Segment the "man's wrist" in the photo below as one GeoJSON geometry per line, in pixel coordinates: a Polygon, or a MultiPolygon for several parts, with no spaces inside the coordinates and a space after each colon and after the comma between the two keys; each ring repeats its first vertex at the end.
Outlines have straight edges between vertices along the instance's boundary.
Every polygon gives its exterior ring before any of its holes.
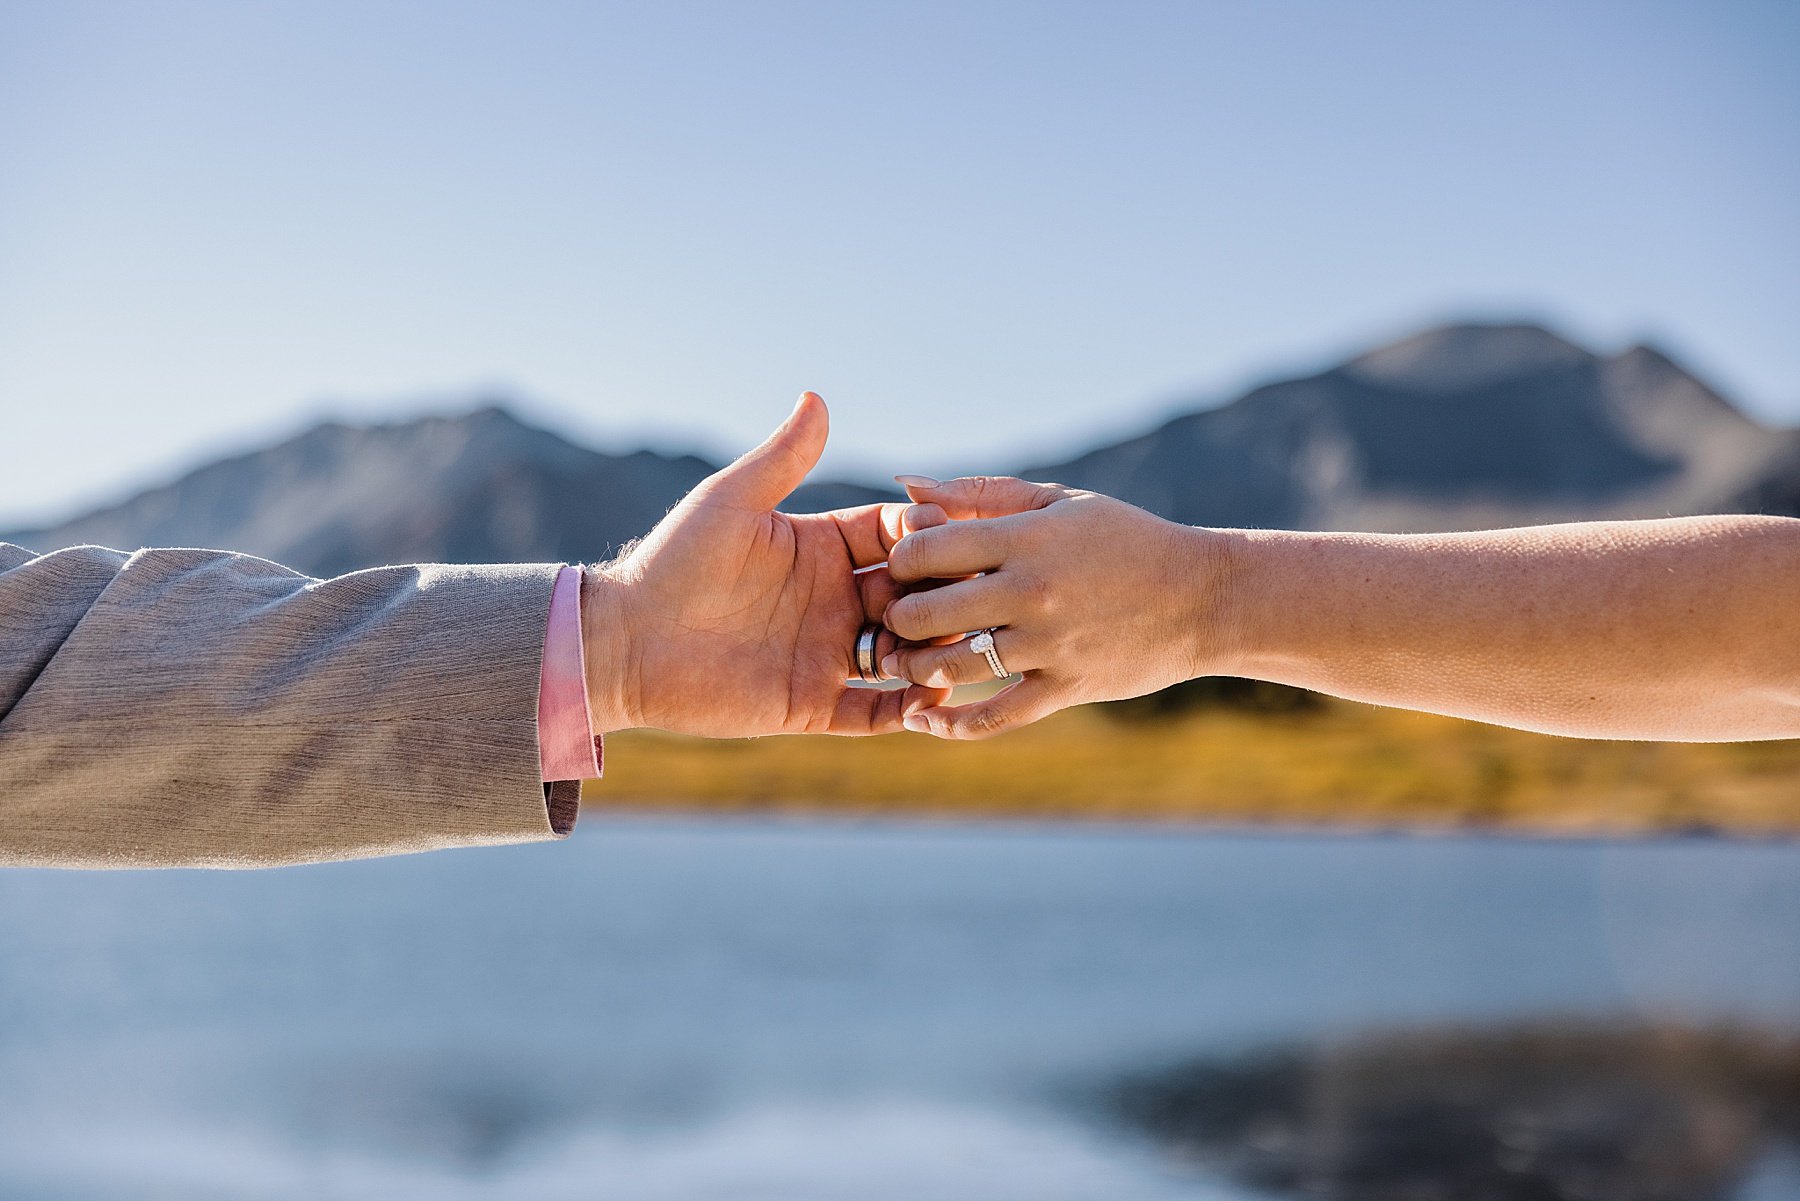
{"type": "Polygon", "coordinates": [[[589,712],[593,732],[596,736],[643,725],[637,687],[639,671],[629,584],[599,567],[587,567],[582,570],[581,617],[589,712]]]}

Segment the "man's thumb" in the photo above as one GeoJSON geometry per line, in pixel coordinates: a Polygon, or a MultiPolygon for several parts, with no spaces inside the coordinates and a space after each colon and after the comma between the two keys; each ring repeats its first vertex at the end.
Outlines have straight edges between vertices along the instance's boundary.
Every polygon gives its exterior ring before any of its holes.
{"type": "Polygon", "coordinates": [[[714,499],[747,509],[772,510],[802,483],[823,452],[827,440],[829,421],[825,403],[816,393],[804,392],[790,415],[768,439],[704,481],[695,491],[714,499]]]}

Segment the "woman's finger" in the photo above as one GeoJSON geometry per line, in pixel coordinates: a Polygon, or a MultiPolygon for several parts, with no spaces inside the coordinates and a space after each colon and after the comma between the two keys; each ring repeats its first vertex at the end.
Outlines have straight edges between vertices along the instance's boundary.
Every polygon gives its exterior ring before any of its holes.
{"type": "Polygon", "coordinates": [[[901,475],[894,477],[915,501],[938,503],[955,520],[988,518],[1019,513],[1045,507],[1069,496],[1070,490],[1060,485],[1036,483],[1012,477],[974,476],[940,482],[928,476],[901,475]]]}
{"type": "Polygon", "coordinates": [[[1008,528],[1000,522],[983,521],[951,523],[910,533],[893,547],[887,559],[896,580],[906,584],[936,578],[958,578],[996,569],[1005,561],[1008,544],[1008,528]]]}
{"type": "MultiPolygon", "coordinates": [[[[910,589],[894,581],[887,567],[883,565],[856,573],[855,579],[860,598],[865,623],[880,626],[877,643],[878,657],[893,653],[901,644],[901,639],[884,625],[889,606],[901,597],[909,594],[910,589]]],[[[952,641],[959,638],[968,631],[958,629],[942,639],[925,641],[931,642],[952,641]]]]}
{"type": "Polygon", "coordinates": [[[949,691],[912,686],[904,689],[882,689],[845,687],[838,698],[825,733],[844,736],[862,736],[895,733],[902,729],[905,714],[916,709],[940,706],[949,699],[949,691]]]}
{"type": "Polygon", "coordinates": [[[1016,585],[1004,576],[983,576],[901,596],[887,607],[883,620],[888,629],[907,641],[918,642],[1006,624],[1018,606],[1016,585]]]}
{"type": "Polygon", "coordinates": [[[925,732],[944,739],[964,740],[984,738],[1037,721],[1069,704],[1070,697],[1064,685],[1033,674],[987,699],[960,706],[936,705],[905,712],[904,728],[917,732],[925,732]]]}
{"type": "MultiPolygon", "coordinates": [[[[890,504],[879,505],[872,521],[866,510],[839,510],[829,515],[838,525],[857,568],[855,578],[866,622],[881,625],[888,606],[908,591],[894,580],[884,561],[889,551],[905,535],[945,524],[949,520],[940,507],[934,504],[890,504]],[[864,561],[878,555],[877,561],[871,566],[864,561]]],[[[885,629],[881,633],[880,649],[883,654],[893,651],[899,640],[885,629]]]]}
{"type": "MultiPolygon", "coordinates": [[[[882,661],[883,675],[905,679],[922,686],[941,688],[995,681],[996,677],[986,656],[974,650],[968,639],[943,646],[923,647],[900,646],[882,661]]],[[[994,648],[1004,667],[1012,674],[1029,671],[1041,665],[1030,646],[1028,636],[1019,631],[1002,628],[993,631],[994,648]]]]}

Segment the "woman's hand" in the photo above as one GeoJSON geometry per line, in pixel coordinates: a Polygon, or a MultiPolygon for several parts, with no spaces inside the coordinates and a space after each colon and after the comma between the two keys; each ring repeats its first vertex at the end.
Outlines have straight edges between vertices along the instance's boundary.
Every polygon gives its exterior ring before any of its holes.
{"type": "Polygon", "coordinates": [[[907,727],[962,739],[1030,722],[1069,704],[1136,695],[1195,675],[1232,674],[1299,686],[1355,700],[1452,715],[1554,734],[1606,738],[1713,741],[1800,737],[1800,520],[1753,515],[1587,523],[1456,533],[1403,535],[1199,529],[1174,525],[1117,500],[1060,487],[991,477],[937,482],[902,476],[915,501],[935,503],[957,523],[902,536],[888,556],[897,588],[939,578],[957,581],[889,600],[885,610],[888,627],[910,641],[991,627],[1003,665],[1025,679],[986,702],[950,708],[923,690],[991,678],[989,666],[968,644],[898,649],[889,670],[915,682],[900,711],[907,727]]]}
{"type": "Polygon", "coordinates": [[[1069,705],[1141,695],[1191,677],[1222,671],[1228,642],[1218,620],[1227,544],[1210,531],[1174,524],[1124,502],[1094,493],[1003,477],[971,477],[942,483],[919,476],[898,477],[916,503],[940,506],[954,523],[907,534],[889,553],[889,570],[899,586],[951,580],[895,599],[886,607],[885,624],[908,643],[884,660],[884,672],[913,682],[905,707],[907,728],[956,739],[983,737],[1032,722],[1069,705]],[[989,628],[1004,668],[1024,677],[990,699],[961,706],[945,706],[937,689],[995,679],[987,660],[964,639],[945,645],[918,645],[989,628]]]}

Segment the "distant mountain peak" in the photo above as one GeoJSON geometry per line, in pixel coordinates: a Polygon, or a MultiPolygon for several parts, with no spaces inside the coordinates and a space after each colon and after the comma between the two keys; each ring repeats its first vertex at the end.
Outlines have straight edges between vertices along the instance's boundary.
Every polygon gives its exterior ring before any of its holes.
{"type": "MultiPolygon", "coordinates": [[[[1448,323],[1375,348],[1337,367],[1265,384],[1226,404],[1204,406],[1136,436],[1024,474],[1106,492],[1187,524],[1379,530],[1465,529],[1592,517],[1733,511],[1800,512],[1800,432],[1759,427],[1661,348],[1641,344],[1603,357],[1537,323],[1448,323]]],[[[585,561],[644,533],[716,465],[698,456],[650,450],[606,454],[524,420],[505,397],[488,394],[455,411],[376,421],[330,420],[273,445],[217,459],[161,486],[54,526],[22,531],[6,538],[41,551],[90,541],[112,546],[203,545],[250,551],[321,575],[384,562],[585,561]]],[[[891,488],[841,481],[806,483],[786,504],[791,513],[893,499],[891,488]]]]}
{"type": "Polygon", "coordinates": [[[1178,521],[1197,525],[1413,531],[1480,528],[1547,521],[1781,508],[1800,492],[1800,431],[1762,429],[1666,353],[1646,345],[1603,357],[1539,323],[1513,321],[1447,323],[1378,347],[1332,369],[1265,383],[1224,405],[1201,407],[1147,433],[1087,452],[1071,461],[1028,468],[1027,474],[1115,495],[1178,521]]]}
{"type": "Polygon", "coordinates": [[[1345,364],[1344,371],[1366,382],[1418,392],[1453,393],[1481,387],[1521,376],[1593,362],[1595,354],[1538,323],[1522,322],[1460,322],[1430,328],[1368,351],[1345,364]]]}
{"type": "Polygon", "coordinates": [[[534,430],[538,428],[519,416],[512,405],[503,398],[484,398],[464,412],[448,414],[441,418],[452,423],[479,427],[486,426],[517,427],[534,430]]]}

